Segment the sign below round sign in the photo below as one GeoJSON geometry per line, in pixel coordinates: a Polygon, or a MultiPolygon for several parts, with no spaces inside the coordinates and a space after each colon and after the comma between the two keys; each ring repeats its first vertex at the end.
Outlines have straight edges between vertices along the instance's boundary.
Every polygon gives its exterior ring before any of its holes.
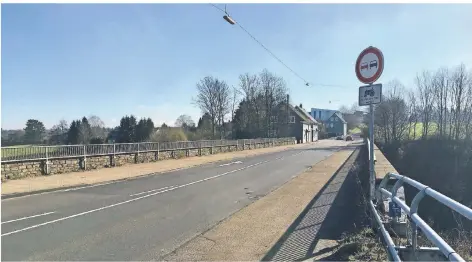
{"type": "Polygon", "coordinates": [[[384,63],[384,58],[382,52],[377,48],[370,46],[362,51],[358,57],[356,62],[355,69],[357,78],[363,83],[367,84],[371,84],[375,82],[381,75],[383,71],[384,63]]]}

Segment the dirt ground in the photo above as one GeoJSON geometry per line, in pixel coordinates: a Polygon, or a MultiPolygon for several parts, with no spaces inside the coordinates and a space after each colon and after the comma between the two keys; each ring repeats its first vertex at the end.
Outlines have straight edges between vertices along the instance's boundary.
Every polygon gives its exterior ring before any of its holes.
{"type": "Polygon", "coordinates": [[[314,165],[307,171],[301,174],[259,200],[239,211],[210,230],[192,240],[163,259],[167,261],[215,261],[219,260],[246,261],[260,260],[282,235],[296,218],[339,168],[350,156],[353,150],[345,148],[335,153],[326,159],[314,165]]]}
{"type": "MultiPolygon", "coordinates": [[[[6,195],[55,189],[77,186],[87,186],[97,184],[101,184],[124,179],[130,179],[154,173],[160,173],[178,169],[188,168],[204,164],[236,158],[247,157],[290,149],[294,148],[308,146],[305,144],[292,145],[242,151],[223,153],[213,155],[198,157],[192,157],[175,160],[164,160],[151,163],[135,164],[119,167],[71,173],[37,177],[18,180],[12,180],[1,184],[1,194],[6,195]]],[[[335,144],[340,144],[344,141],[324,140],[313,143],[317,146],[323,147],[335,144]]]]}

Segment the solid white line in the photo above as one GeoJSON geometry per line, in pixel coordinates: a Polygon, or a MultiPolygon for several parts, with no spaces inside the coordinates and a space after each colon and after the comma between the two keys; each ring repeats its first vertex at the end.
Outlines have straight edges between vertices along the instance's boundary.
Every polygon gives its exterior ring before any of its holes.
{"type": "MultiPolygon", "coordinates": [[[[267,160],[265,161],[259,162],[251,165],[234,170],[230,171],[217,175],[185,184],[173,187],[160,191],[150,194],[128,200],[99,208],[61,218],[38,224],[21,229],[5,233],[1,235],[1,237],[11,235],[43,226],[54,223],[77,217],[92,213],[103,210],[118,206],[136,201],[167,192],[176,190],[177,189],[189,186],[195,184],[225,176],[230,174],[250,168],[256,166],[272,161],[267,160]]],[[[294,156],[299,154],[304,151],[291,155],[289,156],[294,156]]],[[[275,160],[281,159],[285,157],[280,157],[275,160]]]]}
{"type": "Polygon", "coordinates": [[[55,213],[56,212],[46,212],[48,213],[44,213],[36,215],[29,216],[16,219],[7,221],[1,222],[1,224],[5,224],[9,223],[23,220],[36,217],[43,216],[55,213]]]}
{"type": "Polygon", "coordinates": [[[129,195],[130,196],[143,195],[141,194],[149,193],[162,190],[169,188],[169,186],[161,188],[158,189],[155,189],[151,190],[138,193],[129,195]]]}
{"type": "Polygon", "coordinates": [[[55,191],[58,192],[65,192],[78,190],[82,189],[96,187],[114,183],[117,181],[111,181],[113,182],[109,182],[97,184],[84,186],[80,187],[76,187],[62,190],[55,191]]]}

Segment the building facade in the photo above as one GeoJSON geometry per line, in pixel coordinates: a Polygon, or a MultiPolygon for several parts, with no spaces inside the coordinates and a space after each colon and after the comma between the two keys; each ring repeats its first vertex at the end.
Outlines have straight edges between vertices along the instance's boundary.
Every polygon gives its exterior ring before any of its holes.
{"type": "Polygon", "coordinates": [[[285,104],[280,105],[279,107],[271,118],[271,129],[268,135],[270,137],[295,137],[298,143],[304,143],[313,142],[318,140],[319,122],[312,118],[303,108],[284,103],[285,104]]]}

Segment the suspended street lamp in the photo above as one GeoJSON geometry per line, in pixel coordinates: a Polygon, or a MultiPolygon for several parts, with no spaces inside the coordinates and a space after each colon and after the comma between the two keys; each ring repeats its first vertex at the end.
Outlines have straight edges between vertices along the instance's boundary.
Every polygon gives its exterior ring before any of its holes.
{"type": "Polygon", "coordinates": [[[232,25],[236,24],[235,23],[235,21],[228,15],[226,15],[222,17],[226,20],[226,21],[232,25]]]}
{"type": "Polygon", "coordinates": [[[226,6],[225,4],[225,9],[224,11],[226,15],[223,16],[223,17],[229,24],[234,25],[236,23],[230,16],[227,12],[226,10],[226,6]]]}

